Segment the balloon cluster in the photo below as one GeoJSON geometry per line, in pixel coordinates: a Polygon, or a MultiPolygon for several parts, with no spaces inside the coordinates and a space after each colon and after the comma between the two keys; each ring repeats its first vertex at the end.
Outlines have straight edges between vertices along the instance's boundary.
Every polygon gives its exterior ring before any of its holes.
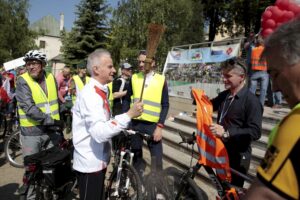
{"type": "Polygon", "coordinates": [[[299,0],[277,0],[274,6],[269,6],[267,7],[262,15],[261,20],[261,29],[262,27],[261,34],[263,38],[264,38],[271,34],[274,30],[282,24],[298,16],[300,16],[300,4],[299,0]]]}

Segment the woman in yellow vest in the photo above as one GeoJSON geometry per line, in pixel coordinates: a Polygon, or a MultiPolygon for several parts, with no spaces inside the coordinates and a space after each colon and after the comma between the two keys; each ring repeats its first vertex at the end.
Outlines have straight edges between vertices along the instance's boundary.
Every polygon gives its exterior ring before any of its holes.
{"type": "MultiPolygon", "coordinates": [[[[27,72],[19,76],[16,85],[16,97],[18,105],[18,111],[20,119],[21,139],[23,154],[24,157],[30,155],[40,152],[42,149],[46,149],[58,144],[61,139],[61,135],[54,132],[49,134],[46,130],[46,127],[56,125],[61,127],[62,123],[60,120],[57,88],[55,79],[53,75],[44,71],[47,59],[45,54],[36,50],[32,50],[25,54],[24,60],[26,64],[27,72]]],[[[26,195],[28,199],[35,194],[32,189],[24,190],[26,187],[26,182],[22,187],[17,190],[20,195],[26,195]]],[[[25,180],[29,172],[25,172],[25,180]]]]}

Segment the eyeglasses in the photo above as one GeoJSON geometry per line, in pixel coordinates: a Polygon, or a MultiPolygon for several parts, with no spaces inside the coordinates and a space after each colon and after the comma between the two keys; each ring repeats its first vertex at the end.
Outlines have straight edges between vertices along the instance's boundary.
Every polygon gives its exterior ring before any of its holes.
{"type": "Polygon", "coordinates": [[[29,61],[26,63],[26,67],[28,67],[32,65],[32,66],[36,67],[42,64],[40,61],[29,61]]]}
{"type": "Polygon", "coordinates": [[[231,65],[234,66],[238,66],[243,69],[243,70],[246,75],[247,71],[247,70],[244,64],[240,62],[235,58],[232,58],[228,60],[227,59],[226,63],[231,65]]]}

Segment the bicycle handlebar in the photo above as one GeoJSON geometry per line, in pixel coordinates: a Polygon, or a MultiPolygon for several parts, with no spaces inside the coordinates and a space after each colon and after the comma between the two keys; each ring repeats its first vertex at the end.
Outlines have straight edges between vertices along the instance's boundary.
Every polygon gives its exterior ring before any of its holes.
{"type": "Polygon", "coordinates": [[[142,133],[138,131],[133,130],[129,129],[131,130],[124,130],[123,133],[127,136],[138,134],[138,135],[143,136],[141,137],[147,141],[151,141],[153,140],[153,136],[145,133],[142,133]]]}

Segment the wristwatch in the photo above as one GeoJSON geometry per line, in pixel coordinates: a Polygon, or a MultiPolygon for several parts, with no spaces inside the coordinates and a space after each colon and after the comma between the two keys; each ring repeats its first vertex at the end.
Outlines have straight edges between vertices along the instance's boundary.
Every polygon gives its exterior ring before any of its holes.
{"type": "Polygon", "coordinates": [[[230,136],[228,131],[225,131],[222,136],[223,139],[228,139],[229,137],[230,136]]]}

